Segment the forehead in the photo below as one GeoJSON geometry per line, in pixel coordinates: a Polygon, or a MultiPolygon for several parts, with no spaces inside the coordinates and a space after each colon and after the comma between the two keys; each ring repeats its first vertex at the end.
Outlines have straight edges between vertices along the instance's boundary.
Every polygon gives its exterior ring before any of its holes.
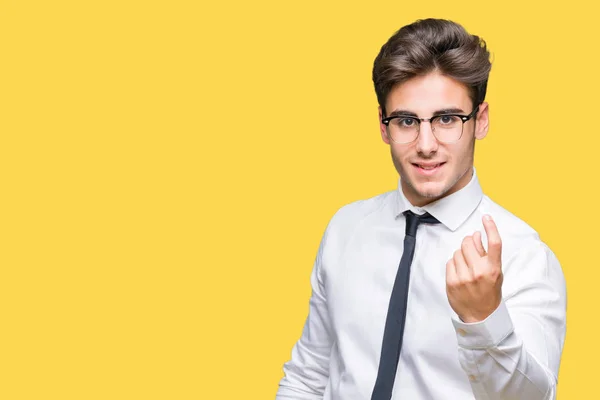
{"type": "Polygon", "coordinates": [[[396,110],[408,110],[425,116],[437,110],[452,108],[457,108],[469,113],[471,106],[471,102],[468,89],[465,85],[451,78],[442,75],[437,72],[433,72],[426,75],[415,77],[399,85],[395,86],[389,94],[386,103],[386,111],[388,114],[396,110]]]}

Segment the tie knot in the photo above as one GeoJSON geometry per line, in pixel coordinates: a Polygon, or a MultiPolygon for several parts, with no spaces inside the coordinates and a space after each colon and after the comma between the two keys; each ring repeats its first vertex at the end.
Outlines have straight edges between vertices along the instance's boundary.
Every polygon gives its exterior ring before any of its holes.
{"type": "Polygon", "coordinates": [[[440,222],[434,217],[428,213],[422,215],[418,215],[409,210],[404,212],[406,219],[406,227],[405,234],[411,236],[416,237],[417,228],[420,223],[436,224],[440,222]]]}

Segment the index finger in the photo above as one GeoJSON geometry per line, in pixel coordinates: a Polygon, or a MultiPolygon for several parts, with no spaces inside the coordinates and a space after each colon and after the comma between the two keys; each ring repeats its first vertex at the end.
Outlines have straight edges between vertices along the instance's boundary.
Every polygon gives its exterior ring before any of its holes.
{"type": "Polygon", "coordinates": [[[480,231],[476,231],[473,236],[473,240],[475,244],[475,246],[478,252],[481,257],[485,256],[487,254],[485,248],[483,247],[482,240],[482,236],[480,231]]]}
{"type": "Polygon", "coordinates": [[[461,246],[461,250],[465,259],[465,260],[470,267],[473,268],[476,266],[478,261],[481,257],[475,245],[473,237],[468,236],[463,239],[461,246]]]}

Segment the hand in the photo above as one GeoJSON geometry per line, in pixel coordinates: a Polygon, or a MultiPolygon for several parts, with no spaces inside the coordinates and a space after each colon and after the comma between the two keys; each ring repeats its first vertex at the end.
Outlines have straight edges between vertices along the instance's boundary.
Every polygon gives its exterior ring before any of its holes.
{"type": "Polygon", "coordinates": [[[481,240],[481,233],[477,232],[472,236],[468,236],[464,238],[460,249],[455,252],[453,257],[446,265],[446,289],[449,302],[452,308],[463,322],[469,323],[483,321],[499,306],[502,299],[502,285],[503,279],[501,259],[502,242],[494,221],[488,216],[484,216],[483,223],[488,239],[488,252],[486,253],[481,240]]]}

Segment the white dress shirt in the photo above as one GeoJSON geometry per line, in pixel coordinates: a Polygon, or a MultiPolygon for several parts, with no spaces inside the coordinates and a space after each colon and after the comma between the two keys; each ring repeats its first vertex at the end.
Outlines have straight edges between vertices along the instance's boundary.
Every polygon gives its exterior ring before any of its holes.
{"type": "Polygon", "coordinates": [[[562,269],[556,257],[531,227],[483,194],[475,170],[469,185],[453,194],[421,208],[412,206],[403,194],[401,188],[344,206],[333,216],[324,233],[311,276],[312,293],[309,304],[309,312],[301,337],[293,347],[291,359],[285,364],[276,399],[369,400],[376,379],[389,300],[402,253],[405,230],[404,211],[411,210],[418,214],[428,212],[439,220],[442,224],[419,226],[411,271],[405,331],[392,399],[405,400],[519,399],[528,400],[555,399],[557,379],[566,330],[566,288],[562,269]],[[449,304],[446,293],[446,263],[460,247],[463,238],[480,230],[486,250],[487,241],[482,222],[483,214],[492,215],[502,239],[503,297],[501,304],[486,320],[476,323],[462,323],[449,304]]]}

